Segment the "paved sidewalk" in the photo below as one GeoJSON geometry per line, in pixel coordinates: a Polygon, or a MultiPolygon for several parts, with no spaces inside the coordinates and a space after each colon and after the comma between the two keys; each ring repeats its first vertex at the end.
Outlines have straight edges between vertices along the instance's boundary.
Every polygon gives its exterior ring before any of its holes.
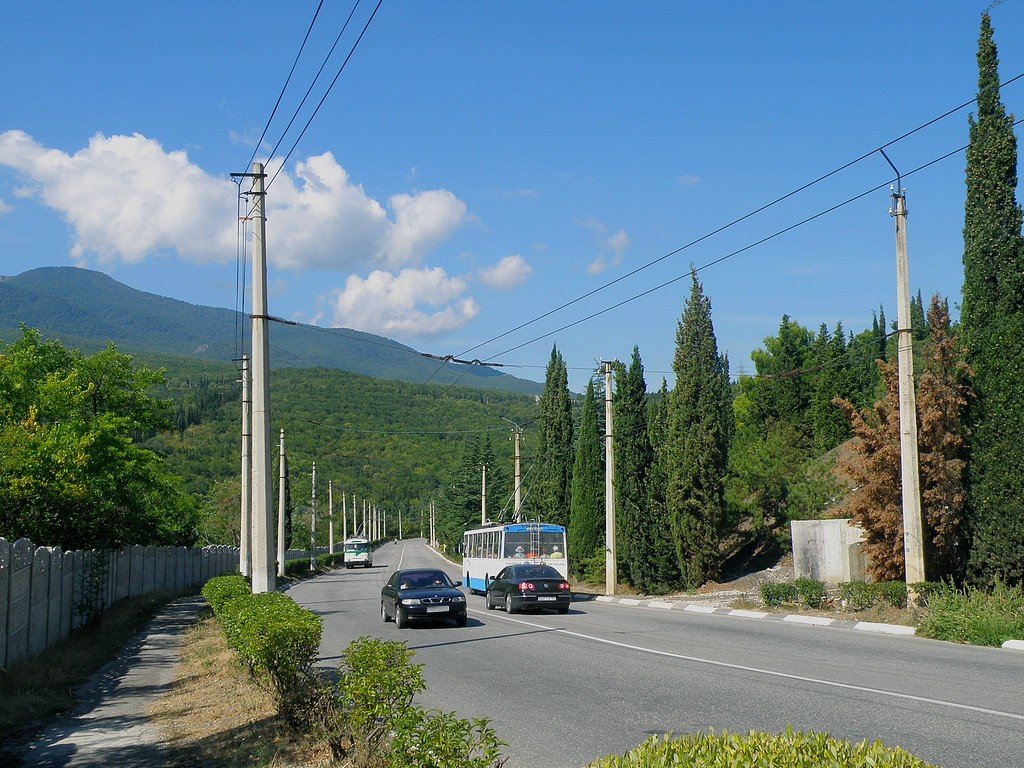
{"type": "Polygon", "coordinates": [[[178,664],[181,636],[196,620],[206,601],[196,596],[175,601],[163,608],[123,651],[120,657],[105,665],[78,692],[82,701],[75,709],[50,726],[29,746],[21,764],[26,768],[76,766],[111,766],[115,768],[158,768],[166,765],[169,757],[158,728],[149,722],[145,712],[170,688],[178,664]]]}

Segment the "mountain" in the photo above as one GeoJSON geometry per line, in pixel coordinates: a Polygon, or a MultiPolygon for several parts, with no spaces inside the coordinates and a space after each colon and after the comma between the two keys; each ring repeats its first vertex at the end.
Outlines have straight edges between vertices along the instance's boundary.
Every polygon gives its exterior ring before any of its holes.
{"type": "MultiPolygon", "coordinates": [[[[133,289],[100,272],[72,267],[43,267],[10,277],[0,277],[0,338],[14,339],[21,324],[38,329],[46,338],[58,338],[66,345],[93,352],[112,342],[123,352],[142,356],[167,355],[209,361],[230,361],[236,354],[236,334],[249,320],[233,310],[191,304],[133,289]]],[[[382,379],[424,383],[441,364],[407,346],[381,336],[348,329],[328,329],[305,325],[272,324],[270,331],[272,368],[333,368],[382,379]]],[[[460,385],[534,394],[542,392],[542,384],[508,375],[492,368],[449,364],[431,379],[434,384],[451,384],[461,377],[460,385]]]]}

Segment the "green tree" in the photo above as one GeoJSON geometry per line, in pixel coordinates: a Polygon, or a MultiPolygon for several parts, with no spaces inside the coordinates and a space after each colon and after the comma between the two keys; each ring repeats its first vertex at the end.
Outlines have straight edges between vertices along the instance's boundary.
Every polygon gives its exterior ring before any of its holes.
{"type": "Polygon", "coordinates": [[[571,482],[570,514],[567,534],[571,566],[577,575],[582,575],[585,562],[604,551],[604,470],[598,417],[593,379],[588,384],[581,412],[571,482]]]}
{"type": "Polygon", "coordinates": [[[658,584],[654,537],[658,532],[652,527],[648,507],[648,478],[654,459],[649,433],[647,392],[643,366],[638,347],[633,347],[629,368],[620,366],[614,401],[614,418],[616,519],[620,534],[623,571],[635,587],[649,593],[658,584]]]}
{"type": "Polygon", "coordinates": [[[693,588],[716,576],[720,565],[719,544],[720,527],[725,514],[724,481],[728,466],[728,449],[734,427],[727,358],[719,354],[711,316],[711,306],[694,271],[691,292],[677,328],[675,356],[673,362],[676,384],[669,402],[667,447],[669,463],[666,501],[677,553],[677,561],[683,584],[693,588]]]}
{"type": "Polygon", "coordinates": [[[540,404],[541,408],[539,431],[540,444],[537,455],[537,475],[534,485],[534,507],[544,522],[561,525],[567,525],[569,514],[569,487],[573,464],[573,433],[572,412],[566,365],[557,348],[553,347],[546,373],[546,381],[540,404]]]}
{"type": "Polygon", "coordinates": [[[1020,584],[1024,563],[1024,464],[1019,459],[1018,442],[1024,430],[1024,273],[1024,249],[1021,238],[1022,212],[1015,195],[1017,180],[1017,154],[1012,115],[1008,115],[1000,99],[997,54],[989,14],[982,15],[978,52],[979,80],[977,118],[969,117],[964,238],[964,282],[961,321],[962,336],[974,374],[975,399],[969,403],[968,525],[971,537],[969,564],[970,577],[977,582],[991,584],[998,578],[1020,584]]]}
{"type": "MultiPolygon", "coordinates": [[[[649,407],[649,442],[652,447],[653,459],[647,478],[646,526],[648,530],[647,539],[652,553],[645,559],[650,568],[644,568],[636,573],[634,586],[648,594],[664,594],[675,590],[681,583],[672,528],[668,513],[667,496],[669,469],[668,432],[670,393],[663,378],[660,389],[649,407]]],[[[642,553],[645,545],[640,545],[642,553]]]]}
{"type": "Polygon", "coordinates": [[[125,544],[192,544],[196,540],[198,519],[194,501],[180,489],[180,480],[166,471],[159,456],[134,444],[132,436],[168,426],[169,405],[147,395],[148,388],[162,380],[162,373],[132,366],[131,359],[111,346],[89,358],[54,341],[43,341],[38,331],[23,328],[21,339],[0,347],[0,535],[7,539],[28,538],[41,545],[61,546],[66,549],[115,547],[125,544]]]}
{"type": "Polygon", "coordinates": [[[823,324],[819,334],[819,348],[815,356],[817,370],[813,385],[809,410],[815,450],[820,454],[832,449],[850,437],[850,422],[833,402],[835,397],[854,398],[853,387],[850,380],[848,349],[842,323],[838,323],[831,336],[823,324]]]}

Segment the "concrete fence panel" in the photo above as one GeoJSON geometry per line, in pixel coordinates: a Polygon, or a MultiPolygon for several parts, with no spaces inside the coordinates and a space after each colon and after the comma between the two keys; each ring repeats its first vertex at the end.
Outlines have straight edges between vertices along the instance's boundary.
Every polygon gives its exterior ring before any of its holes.
{"type": "Polygon", "coordinates": [[[174,591],[183,591],[185,584],[185,547],[177,547],[174,552],[175,566],[174,572],[175,576],[173,586],[174,591]]]}
{"type": "Polygon", "coordinates": [[[71,631],[74,605],[73,601],[77,556],[78,552],[63,552],[61,556],[62,563],[61,574],[61,598],[60,621],[59,639],[62,640],[68,637],[71,631]]]}
{"type": "Polygon", "coordinates": [[[34,548],[31,542],[25,539],[21,539],[13,543],[11,551],[8,610],[7,653],[7,669],[16,662],[28,656],[28,641],[32,567],[34,548]]]}
{"type": "Polygon", "coordinates": [[[136,597],[143,593],[144,570],[144,564],[143,557],[145,548],[139,545],[135,545],[130,548],[130,565],[129,588],[129,596],[136,597]]]}
{"type": "Polygon", "coordinates": [[[126,547],[116,552],[116,587],[114,595],[114,603],[130,596],[131,576],[131,549],[126,547]]]}
{"type": "Polygon", "coordinates": [[[63,583],[63,552],[58,546],[50,551],[49,564],[47,626],[46,647],[51,647],[61,640],[62,609],[63,605],[62,595],[63,583]]]}
{"type": "Polygon", "coordinates": [[[46,649],[50,566],[51,552],[49,548],[41,547],[35,550],[33,557],[33,563],[31,573],[31,595],[29,625],[29,653],[34,656],[46,649]]]}
{"type": "Polygon", "coordinates": [[[154,591],[162,591],[166,589],[167,548],[168,547],[157,547],[155,550],[154,587],[154,591]]]}
{"type": "Polygon", "coordinates": [[[6,669],[7,647],[7,634],[9,611],[9,591],[12,545],[0,537],[0,669],[6,669]]]}
{"type": "Polygon", "coordinates": [[[142,594],[149,594],[155,591],[155,578],[156,556],[157,547],[148,546],[144,548],[143,563],[142,594]]]}

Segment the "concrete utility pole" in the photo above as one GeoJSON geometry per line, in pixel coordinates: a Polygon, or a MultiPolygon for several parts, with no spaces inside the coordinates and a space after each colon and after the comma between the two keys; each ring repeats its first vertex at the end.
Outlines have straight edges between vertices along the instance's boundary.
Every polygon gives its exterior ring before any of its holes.
{"type": "Polygon", "coordinates": [[[342,507],[343,537],[343,542],[348,540],[347,509],[347,493],[343,492],[342,495],[342,507]]]}
{"type": "Polygon", "coordinates": [[[398,519],[399,533],[398,537],[401,541],[403,537],[402,516],[401,511],[401,507],[399,507],[398,514],[398,519]]]}
{"type": "Polygon", "coordinates": [[[520,522],[522,515],[521,480],[521,456],[520,452],[521,430],[517,424],[514,433],[514,513],[513,518],[515,522],[520,522]]]}
{"type": "Polygon", "coordinates": [[[909,602],[916,602],[916,595],[910,585],[925,581],[922,514],[921,509],[916,403],[914,383],[908,258],[906,236],[906,199],[897,176],[897,187],[892,191],[893,208],[890,212],[895,220],[896,232],[898,309],[898,371],[901,450],[902,500],[904,539],[905,570],[909,602]]]}
{"type": "Polygon", "coordinates": [[[382,512],[382,538],[387,539],[387,517],[386,508],[382,512]]]}
{"type": "Polygon", "coordinates": [[[252,517],[252,496],[251,451],[251,405],[249,357],[243,354],[241,358],[242,408],[241,447],[241,507],[239,549],[239,571],[244,576],[251,575],[252,559],[251,549],[252,537],[251,527],[252,517]]]}
{"type": "Polygon", "coordinates": [[[431,499],[429,510],[429,522],[430,544],[432,547],[436,546],[435,533],[435,512],[434,501],[431,499]]]}
{"type": "Polygon", "coordinates": [[[482,464],[482,479],[481,502],[481,526],[485,526],[487,521],[486,506],[486,486],[487,468],[486,464],[482,464]]]}
{"type": "Polygon", "coordinates": [[[286,460],[284,436],[284,429],[280,429],[279,442],[279,482],[277,540],[277,575],[283,578],[285,574],[286,544],[285,539],[286,495],[286,460]]]}
{"type": "Polygon", "coordinates": [[[355,493],[353,493],[352,514],[352,536],[354,537],[358,535],[357,512],[357,497],[355,493]]]}
{"type": "Polygon", "coordinates": [[[269,355],[265,203],[265,175],[262,163],[254,163],[252,169],[252,187],[249,193],[252,199],[253,238],[252,297],[252,571],[252,593],[271,592],[275,590],[274,545],[269,533],[271,526],[271,512],[269,501],[272,490],[270,471],[270,432],[269,355]]]}
{"type": "Polygon", "coordinates": [[[328,517],[329,521],[329,554],[333,556],[335,547],[334,542],[333,506],[333,481],[329,481],[329,513],[328,517]]]}
{"type": "Polygon", "coordinates": [[[617,569],[615,531],[616,526],[615,515],[613,425],[612,390],[612,362],[605,362],[605,390],[606,424],[605,445],[606,451],[605,474],[606,545],[606,595],[615,595],[617,588],[617,569]]]}
{"type": "Polygon", "coordinates": [[[368,524],[368,519],[367,502],[364,498],[362,501],[362,525],[361,532],[363,537],[368,538],[369,531],[367,526],[368,524]]]}
{"type": "Polygon", "coordinates": [[[316,516],[316,463],[314,460],[312,468],[312,483],[311,506],[310,550],[310,571],[316,571],[316,542],[315,538],[316,516]]]}

